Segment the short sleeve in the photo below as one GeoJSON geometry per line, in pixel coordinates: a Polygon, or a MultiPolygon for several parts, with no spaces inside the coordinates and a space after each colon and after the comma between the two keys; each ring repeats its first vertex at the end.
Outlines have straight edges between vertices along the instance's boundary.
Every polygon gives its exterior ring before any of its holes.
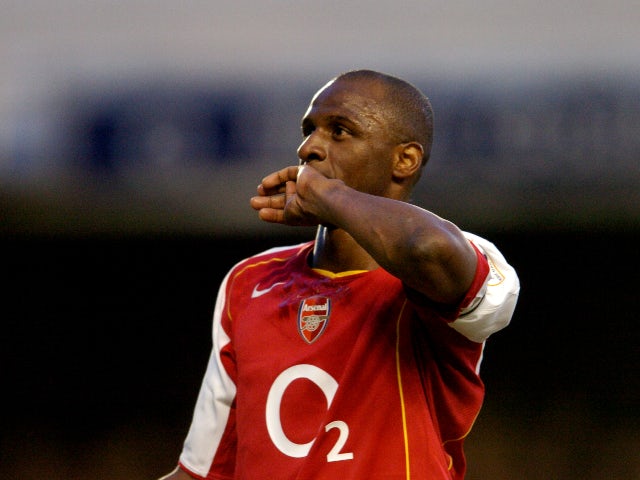
{"type": "Polygon", "coordinates": [[[492,334],[507,326],[510,322],[518,299],[520,287],[519,279],[515,270],[507,261],[494,244],[483,238],[471,233],[463,232],[465,236],[485,257],[489,266],[489,273],[485,286],[479,290],[476,298],[472,299],[467,307],[463,309],[457,319],[450,323],[451,327],[469,339],[476,342],[483,342],[492,334]]]}

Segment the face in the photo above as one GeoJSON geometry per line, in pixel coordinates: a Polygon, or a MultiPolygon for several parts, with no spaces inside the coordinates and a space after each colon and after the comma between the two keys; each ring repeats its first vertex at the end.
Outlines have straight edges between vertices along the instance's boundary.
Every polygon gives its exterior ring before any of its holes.
{"type": "Polygon", "coordinates": [[[347,185],[360,191],[386,197],[392,180],[392,161],[395,144],[392,140],[381,104],[384,97],[384,92],[380,85],[370,81],[356,80],[343,81],[337,80],[329,83],[314,96],[302,120],[303,141],[297,151],[301,164],[307,164],[317,169],[330,178],[340,179],[347,185]]]}

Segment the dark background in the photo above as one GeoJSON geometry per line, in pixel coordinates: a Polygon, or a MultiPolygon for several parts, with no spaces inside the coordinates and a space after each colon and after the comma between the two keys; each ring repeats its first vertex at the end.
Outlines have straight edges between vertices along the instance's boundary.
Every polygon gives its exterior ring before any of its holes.
{"type": "MultiPolygon", "coordinates": [[[[0,478],[107,478],[154,479],[171,470],[177,461],[209,353],[211,316],[218,286],[227,269],[244,256],[270,246],[300,241],[301,236],[126,235],[58,236],[4,234],[0,240],[0,260],[4,277],[0,358],[4,403],[1,415],[0,478]]],[[[477,231],[494,242],[518,270],[522,293],[511,325],[489,339],[482,368],[487,388],[486,403],[466,444],[470,463],[468,479],[631,479],[640,476],[638,420],[640,393],[638,354],[640,298],[637,293],[640,231],[477,231]]]]}

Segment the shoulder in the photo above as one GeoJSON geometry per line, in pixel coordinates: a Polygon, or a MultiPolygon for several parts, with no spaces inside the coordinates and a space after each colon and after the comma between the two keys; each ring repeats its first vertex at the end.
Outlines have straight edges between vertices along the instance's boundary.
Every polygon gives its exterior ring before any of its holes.
{"type": "Polygon", "coordinates": [[[273,247],[258,253],[248,258],[250,259],[270,257],[285,257],[283,258],[294,256],[299,254],[300,252],[309,250],[313,246],[314,242],[312,241],[304,242],[292,245],[282,246],[273,247]]]}
{"type": "Polygon", "coordinates": [[[520,282],[515,269],[511,266],[497,247],[487,239],[468,232],[463,232],[464,236],[471,242],[486,259],[489,267],[489,271],[484,287],[479,294],[477,300],[471,309],[462,313],[451,325],[455,329],[471,340],[478,342],[482,342],[492,334],[508,325],[514,312],[520,289],[520,282]]]}
{"type": "Polygon", "coordinates": [[[235,270],[244,266],[264,262],[277,261],[286,261],[295,257],[306,254],[313,246],[313,242],[309,241],[293,245],[273,247],[246,258],[237,263],[233,268],[235,270]]]}
{"type": "Polygon", "coordinates": [[[518,277],[514,267],[509,264],[507,260],[498,248],[490,241],[478,235],[468,232],[462,232],[465,237],[476,246],[476,247],[484,256],[487,260],[490,269],[489,276],[489,285],[493,285],[506,284],[507,289],[518,292],[520,287],[518,277]]]}
{"type": "Polygon", "coordinates": [[[245,258],[236,263],[227,273],[226,279],[235,278],[242,274],[250,272],[255,272],[255,274],[260,274],[257,272],[272,271],[275,266],[280,265],[289,265],[297,259],[301,262],[304,262],[308,253],[313,247],[313,241],[293,245],[273,247],[245,258]]]}

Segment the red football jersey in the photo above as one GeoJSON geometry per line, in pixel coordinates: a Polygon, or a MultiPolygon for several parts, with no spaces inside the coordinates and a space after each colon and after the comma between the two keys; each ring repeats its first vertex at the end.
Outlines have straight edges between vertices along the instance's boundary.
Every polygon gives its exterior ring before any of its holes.
{"type": "Polygon", "coordinates": [[[462,445],[480,409],[485,391],[478,373],[485,337],[509,323],[520,288],[516,274],[491,243],[467,233],[479,252],[475,281],[460,307],[444,310],[431,303],[416,300],[400,281],[382,269],[334,275],[309,268],[307,260],[314,243],[270,250],[240,262],[227,274],[220,288],[214,314],[212,352],[179,465],[196,477],[211,479],[327,479],[462,479],[466,468],[462,445]]]}

